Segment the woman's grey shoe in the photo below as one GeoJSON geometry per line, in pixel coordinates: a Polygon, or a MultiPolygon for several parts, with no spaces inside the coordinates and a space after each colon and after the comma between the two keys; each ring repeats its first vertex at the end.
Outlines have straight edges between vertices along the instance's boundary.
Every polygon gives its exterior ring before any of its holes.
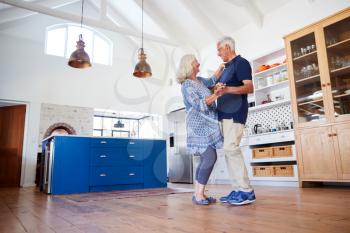
{"type": "Polygon", "coordinates": [[[196,200],[195,196],[193,196],[192,199],[193,204],[200,205],[209,205],[209,201],[206,199],[196,200]]]}

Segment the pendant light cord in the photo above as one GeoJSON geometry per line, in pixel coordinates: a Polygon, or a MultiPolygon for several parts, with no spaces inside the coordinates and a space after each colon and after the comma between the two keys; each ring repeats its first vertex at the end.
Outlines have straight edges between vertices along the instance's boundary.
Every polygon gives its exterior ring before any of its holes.
{"type": "Polygon", "coordinates": [[[82,4],[81,13],[81,30],[82,28],[83,20],[84,6],[84,0],[82,0],[82,4]]]}
{"type": "Polygon", "coordinates": [[[143,48],[143,0],[142,1],[142,44],[141,48],[143,48]]]}

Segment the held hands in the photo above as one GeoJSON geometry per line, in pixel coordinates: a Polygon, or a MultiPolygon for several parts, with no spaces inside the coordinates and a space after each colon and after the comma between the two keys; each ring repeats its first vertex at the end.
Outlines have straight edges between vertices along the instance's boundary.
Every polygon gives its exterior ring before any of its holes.
{"type": "Polygon", "coordinates": [[[220,96],[224,94],[225,92],[225,90],[226,84],[220,82],[216,84],[214,88],[214,94],[219,97],[220,96]]]}

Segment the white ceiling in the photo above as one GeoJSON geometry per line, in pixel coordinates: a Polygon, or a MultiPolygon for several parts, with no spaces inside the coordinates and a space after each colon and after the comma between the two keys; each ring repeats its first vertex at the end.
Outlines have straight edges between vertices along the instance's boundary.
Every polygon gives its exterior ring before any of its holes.
{"type": "MultiPolygon", "coordinates": [[[[144,30],[145,38],[156,41],[176,45],[190,46],[196,48],[200,48],[204,46],[223,35],[231,34],[243,27],[249,24],[253,23],[258,27],[262,27],[264,23],[264,16],[286,4],[290,0],[144,0],[144,30]]],[[[99,18],[90,18],[89,15],[84,15],[84,23],[89,26],[99,27],[137,37],[141,35],[141,0],[85,0],[85,7],[91,6],[101,13],[99,18]]],[[[36,12],[74,21],[79,23],[80,15],[80,11],[76,12],[67,12],[63,10],[65,5],[74,4],[81,5],[81,0],[0,0],[0,24],[31,16],[36,12]]]]}

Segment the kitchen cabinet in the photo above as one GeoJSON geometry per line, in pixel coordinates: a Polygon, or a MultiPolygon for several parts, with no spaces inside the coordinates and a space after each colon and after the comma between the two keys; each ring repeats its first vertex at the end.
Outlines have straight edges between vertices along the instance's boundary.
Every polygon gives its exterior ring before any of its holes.
{"type": "Polygon", "coordinates": [[[338,13],[286,36],[285,40],[288,68],[288,76],[290,77],[291,95],[294,123],[296,129],[297,137],[298,159],[301,183],[305,181],[349,181],[350,164],[349,160],[350,152],[349,147],[345,141],[349,135],[350,117],[350,7],[338,13]]]}
{"type": "Polygon", "coordinates": [[[44,178],[42,184],[42,188],[45,192],[55,194],[65,194],[89,192],[119,190],[167,187],[166,176],[166,145],[165,140],[132,139],[120,138],[84,137],[72,136],[53,136],[43,141],[43,154],[45,155],[44,178]]]}

